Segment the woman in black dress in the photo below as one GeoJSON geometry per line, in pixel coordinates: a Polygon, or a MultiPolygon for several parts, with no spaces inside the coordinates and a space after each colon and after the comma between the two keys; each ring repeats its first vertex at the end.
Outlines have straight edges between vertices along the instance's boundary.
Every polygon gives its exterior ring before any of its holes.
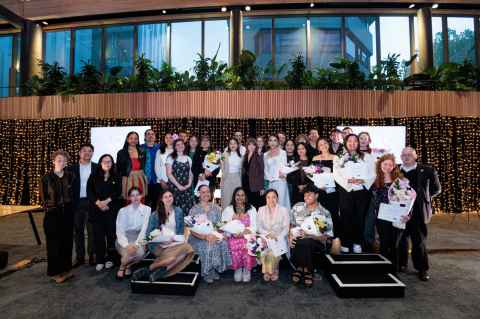
{"type": "Polygon", "coordinates": [[[96,174],[92,174],[88,180],[87,189],[88,196],[92,209],[89,218],[93,226],[96,254],[97,271],[103,270],[104,268],[109,269],[113,267],[116,254],[115,241],[116,237],[116,222],[118,211],[121,207],[121,196],[122,186],[120,177],[117,175],[113,157],[109,154],[105,154],[100,157],[96,174]]]}
{"type": "Polygon", "coordinates": [[[307,150],[307,145],[304,143],[300,143],[296,145],[295,156],[297,160],[297,165],[299,169],[287,175],[287,181],[292,187],[292,193],[291,202],[292,206],[297,203],[304,201],[304,191],[307,185],[313,183],[306,175],[303,168],[310,165],[310,161],[308,157],[307,150]]]}
{"type": "Polygon", "coordinates": [[[72,205],[73,201],[73,194],[72,185],[74,181],[74,174],[65,170],[69,157],[68,152],[59,150],[52,153],[53,170],[43,177],[40,184],[40,198],[45,210],[45,214],[43,224],[46,239],[47,259],[47,275],[51,277],[57,283],[62,283],[73,276],[71,272],[72,266],[73,232],[74,217],[72,205]]]}
{"type": "Polygon", "coordinates": [[[255,139],[252,138],[247,141],[246,150],[242,165],[242,186],[246,193],[249,202],[257,209],[266,204],[262,195],[264,188],[264,168],[263,155],[258,153],[257,145],[255,139]]]}
{"type": "MultiPolygon", "coordinates": [[[[335,186],[330,188],[319,189],[319,200],[320,204],[330,212],[332,218],[334,235],[335,238],[339,238],[340,236],[342,226],[339,213],[339,202],[338,193],[335,186]]],[[[317,149],[319,154],[315,156],[312,160],[312,164],[320,168],[323,172],[328,173],[333,173],[333,161],[335,157],[329,140],[325,138],[320,138],[317,142],[317,149]]]]}

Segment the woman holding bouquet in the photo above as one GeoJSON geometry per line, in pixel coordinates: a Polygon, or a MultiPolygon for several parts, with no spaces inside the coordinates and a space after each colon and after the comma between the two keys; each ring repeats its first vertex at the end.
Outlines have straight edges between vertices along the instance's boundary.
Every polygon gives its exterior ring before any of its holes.
{"type": "Polygon", "coordinates": [[[292,192],[291,201],[292,205],[303,201],[303,193],[308,184],[312,184],[310,180],[306,175],[302,167],[306,167],[310,165],[310,161],[307,152],[307,145],[304,143],[300,143],[296,145],[295,154],[297,161],[299,169],[287,175],[287,180],[288,184],[292,186],[292,192]]]}
{"type": "MultiPolygon", "coordinates": [[[[374,183],[372,190],[374,200],[373,201],[374,216],[378,216],[379,209],[381,203],[389,204],[389,190],[393,183],[398,180],[408,184],[408,180],[402,176],[399,168],[396,164],[394,154],[387,154],[380,157],[376,165],[377,176],[374,183]]],[[[394,268],[393,272],[397,272],[399,268],[399,245],[403,230],[396,227],[390,222],[383,220],[377,218],[376,223],[377,230],[380,238],[380,253],[391,261],[394,268]]]]}
{"type": "Polygon", "coordinates": [[[290,198],[286,179],[286,175],[280,171],[283,167],[287,165],[287,153],[279,147],[277,136],[271,135],[268,140],[268,142],[270,149],[267,153],[264,154],[264,177],[268,184],[267,188],[274,189],[277,194],[277,199],[280,205],[288,210],[290,207],[290,198]]]}
{"type": "Polygon", "coordinates": [[[147,268],[141,268],[134,273],[134,276],[141,278],[149,277],[151,281],[157,281],[162,278],[171,276],[181,271],[190,264],[194,255],[194,251],[190,244],[185,242],[184,229],[184,214],[180,208],[173,205],[174,199],[173,194],[170,190],[166,190],[160,196],[158,201],[156,210],[150,216],[146,233],[147,238],[151,236],[151,241],[147,244],[147,248],[156,258],[152,264],[147,268]],[[168,240],[166,241],[157,241],[158,237],[168,240]],[[157,236],[152,235],[156,232],[157,236]]]}
{"type": "MultiPolygon", "coordinates": [[[[264,245],[267,246],[267,242],[266,239],[272,240],[276,240],[280,246],[287,247],[287,238],[289,231],[290,219],[288,209],[278,204],[278,195],[277,191],[273,189],[266,190],[266,206],[261,207],[258,212],[257,223],[258,234],[264,238],[264,245]]],[[[275,256],[271,248],[267,247],[267,249],[263,252],[261,257],[262,269],[265,281],[276,281],[279,277],[279,263],[281,259],[281,256],[275,256]]]]}
{"type": "Polygon", "coordinates": [[[234,282],[249,282],[251,278],[251,271],[256,265],[256,257],[249,255],[246,247],[247,241],[244,235],[256,233],[256,223],[257,213],[255,208],[249,203],[245,191],[240,187],[235,189],[232,197],[231,204],[222,212],[222,221],[227,223],[233,220],[239,220],[245,227],[244,232],[239,234],[233,234],[228,237],[228,245],[230,252],[232,263],[231,267],[234,271],[234,282]]]}
{"type": "Polygon", "coordinates": [[[222,208],[226,208],[228,205],[232,196],[234,190],[242,185],[241,174],[243,156],[241,155],[239,142],[234,138],[230,138],[227,149],[224,153],[223,157],[225,157],[221,163],[222,172],[221,187],[221,196],[222,208]]]}
{"type": "Polygon", "coordinates": [[[174,195],[175,205],[181,208],[184,213],[188,212],[193,205],[194,201],[194,196],[191,188],[193,181],[193,174],[191,170],[192,165],[192,161],[185,153],[185,144],[182,139],[178,139],[173,143],[174,151],[167,157],[166,164],[166,171],[169,182],[169,185],[172,190],[174,195]]]}
{"type": "Polygon", "coordinates": [[[117,273],[117,278],[122,280],[125,275],[129,276],[131,273],[130,267],[142,259],[145,253],[144,241],[146,237],[146,231],[151,212],[151,207],[142,204],[142,195],[140,191],[137,187],[132,187],[128,192],[129,205],[121,208],[118,214],[116,222],[116,237],[117,235],[116,247],[121,257],[121,264],[117,273]]]}
{"type": "Polygon", "coordinates": [[[246,152],[242,167],[242,185],[247,195],[248,201],[250,203],[256,208],[259,208],[263,202],[262,195],[264,184],[264,169],[263,156],[258,153],[255,139],[248,139],[246,147],[247,151],[246,152]]]}
{"type": "Polygon", "coordinates": [[[141,193],[143,200],[144,200],[148,190],[148,185],[146,176],[144,170],[146,158],[146,154],[139,144],[139,134],[133,131],[128,133],[123,147],[117,154],[117,164],[118,172],[122,178],[122,195],[125,200],[129,197],[127,191],[133,187],[138,188],[141,193]]]}
{"type": "MultiPolygon", "coordinates": [[[[334,234],[336,238],[341,238],[341,222],[339,212],[339,196],[335,186],[333,187],[319,189],[319,194],[318,199],[321,205],[329,211],[332,217],[334,234]]],[[[319,154],[312,159],[312,164],[320,168],[323,173],[333,173],[333,160],[336,158],[329,140],[325,138],[320,138],[317,142],[317,149],[319,154]]]]}
{"type": "MultiPolygon", "coordinates": [[[[219,238],[213,234],[203,235],[190,230],[189,242],[194,249],[195,253],[199,255],[201,263],[201,275],[207,283],[213,283],[214,280],[219,280],[220,278],[219,274],[225,271],[231,264],[231,259],[229,254],[227,241],[219,238]]],[[[196,217],[204,215],[211,223],[216,224],[221,221],[221,210],[219,206],[211,202],[212,198],[211,192],[209,187],[205,185],[199,187],[199,203],[192,207],[189,214],[191,216],[196,217]]]]}
{"type": "Polygon", "coordinates": [[[354,253],[362,253],[362,249],[365,218],[371,199],[370,188],[374,181],[376,176],[375,171],[375,160],[371,155],[360,151],[359,139],[357,135],[351,134],[346,137],[346,149],[344,154],[340,157],[337,156],[334,161],[333,173],[335,181],[339,186],[339,207],[342,218],[343,229],[342,230],[342,252],[348,252],[352,249],[354,253]]]}
{"type": "Polygon", "coordinates": [[[90,204],[92,208],[89,214],[89,219],[92,223],[94,235],[96,258],[96,271],[113,268],[113,264],[115,249],[115,227],[118,211],[121,206],[121,198],[122,186],[120,178],[117,174],[113,158],[108,153],[100,157],[96,174],[92,174],[89,179],[87,185],[87,193],[90,204]]]}

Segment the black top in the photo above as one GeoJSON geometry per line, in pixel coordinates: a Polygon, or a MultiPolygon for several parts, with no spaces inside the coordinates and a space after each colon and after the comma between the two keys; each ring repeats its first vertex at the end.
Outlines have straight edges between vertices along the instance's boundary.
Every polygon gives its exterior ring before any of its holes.
{"type": "Polygon", "coordinates": [[[310,145],[310,143],[305,144],[307,145],[307,156],[308,156],[310,160],[314,157],[319,154],[318,150],[314,147],[310,145]]]}
{"type": "MultiPolygon", "coordinates": [[[[88,197],[91,207],[93,207],[94,215],[97,213],[104,213],[96,206],[95,202],[98,200],[102,201],[108,198],[112,200],[108,205],[110,207],[110,211],[117,212],[121,205],[121,197],[122,185],[121,180],[119,176],[111,176],[105,181],[104,177],[99,175],[95,175],[90,177],[88,181],[87,187],[87,191],[88,197]]],[[[95,219],[95,216],[88,216],[91,220],[95,219]]]]}
{"type": "Polygon", "coordinates": [[[333,160],[314,160],[316,161],[312,161],[312,164],[316,166],[324,167],[328,167],[330,169],[330,173],[333,173],[333,160]]]}
{"type": "Polygon", "coordinates": [[[41,181],[40,188],[40,198],[42,203],[45,208],[60,208],[73,203],[73,185],[75,178],[73,174],[69,171],[65,170],[62,177],[57,176],[53,171],[44,176],[41,181]]]}
{"type": "MultiPolygon", "coordinates": [[[[204,172],[203,164],[205,157],[209,152],[198,148],[195,152],[192,159],[192,168],[191,168],[193,176],[195,181],[198,180],[198,176],[204,172]]],[[[195,183],[194,188],[196,185],[195,183]]]]}
{"type": "Polygon", "coordinates": [[[297,158],[295,154],[291,155],[288,155],[287,153],[287,163],[288,163],[292,162],[290,161],[297,162],[297,158]]]}
{"type": "Polygon", "coordinates": [[[310,160],[303,161],[299,161],[299,169],[287,175],[287,182],[292,185],[292,197],[291,201],[293,205],[299,202],[303,201],[303,190],[301,191],[299,190],[299,186],[305,186],[313,183],[306,175],[303,168],[309,165],[310,160]]]}
{"type": "MultiPolygon", "coordinates": [[[[80,170],[80,163],[76,163],[66,168],[74,175],[75,179],[73,185],[73,200],[74,204],[77,204],[80,198],[80,189],[81,185],[80,170]]],[[[91,175],[94,175],[97,170],[98,165],[95,163],[91,162],[91,175]]]]}
{"type": "MultiPolygon", "coordinates": [[[[119,175],[123,177],[128,177],[130,174],[132,167],[130,156],[127,149],[121,149],[117,154],[117,167],[119,175]]],[[[146,154],[144,150],[139,147],[137,147],[138,157],[141,163],[141,167],[142,171],[145,168],[146,154]]]]}
{"type": "Polygon", "coordinates": [[[345,149],[344,144],[340,143],[339,143],[337,148],[336,151],[333,147],[333,143],[332,145],[332,149],[334,153],[335,154],[339,156],[340,156],[344,153],[345,149]]]}

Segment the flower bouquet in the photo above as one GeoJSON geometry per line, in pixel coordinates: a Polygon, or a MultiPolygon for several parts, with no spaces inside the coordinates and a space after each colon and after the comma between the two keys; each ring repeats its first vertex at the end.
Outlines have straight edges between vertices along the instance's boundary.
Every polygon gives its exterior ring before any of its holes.
{"type": "Polygon", "coordinates": [[[331,188],[335,188],[335,182],[333,176],[328,167],[324,167],[313,165],[308,166],[303,168],[306,175],[309,179],[313,181],[314,185],[318,188],[322,189],[331,188]]]}
{"type": "Polygon", "coordinates": [[[227,222],[220,227],[219,228],[220,230],[225,232],[229,234],[236,235],[242,234],[245,230],[245,225],[240,221],[236,219],[235,219],[228,222],[227,222]]]}
{"type": "Polygon", "coordinates": [[[247,240],[246,244],[247,252],[248,255],[253,256],[259,259],[267,248],[264,244],[264,240],[261,237],[254,234],[248,234],[244,236],[247,240]]]}
{"type": "Polygon", "coordinates": [[[305,235],[316,236],[320,236],[325,234],[333,237],[332,229],[329,229],[329,225],[327,223],[325,216],[317,214],[313,214],[313,215],[306,217],[300,227],[295,227],[291,229],[291,233],[294,238],[299,237],[302,230],[305,235]]]}
{"type": "Polygon", "coordinates": [[[188,216],[184,217],[185,226],[189,228],[194,232],[201,235],[207,235],[212,234],[216,236],[219,240],[223,240],[223,235],[216,231],[214,224],[209,220],[206,214],[201,214],[196,216],[188,216]]]}
{"type": "MultiPolygon", "coordinates": [[[[396,205],[405,206],[405,211],[404,218],[408,220],[408,216],[413,206],[414,202],[416,198],[416,193],[414,189],[410,185],[408,179],[404,178],[397,178],[390,187],[388,191],[388,196],[389,204],[396,205]]],[[[405,222],[400,221],[391,223],[395,228],[405,229],[405,222]]]]}
{"type": "Polygon", "coordinates": [[[340,166],[341,168],[345,168],[346,164],[350,162],[353,163],[359,163],[359,155],[355,153],[353,154],[346,153],[342,156],[341,161],[342,159],[342,163],[340,166]]]}
{"type": "Polygon", "coordinates": [[[299,168],[298,166],[299,162],[295,163],[294,161],[290,161],[288,164],[280,168],[280,173],[284,175],[287,175],[293,172],[298,170],[299,168]]]}
{"type": "Polygon", "coordinates": [[[215,151],[210,153],[205,156],[205,158],[203,162],[203,168],[208,170],[208,171],[212,172],[219,168],[220,166],[221,160],[223,159],[222,155],[219,151],[215,151]]]}

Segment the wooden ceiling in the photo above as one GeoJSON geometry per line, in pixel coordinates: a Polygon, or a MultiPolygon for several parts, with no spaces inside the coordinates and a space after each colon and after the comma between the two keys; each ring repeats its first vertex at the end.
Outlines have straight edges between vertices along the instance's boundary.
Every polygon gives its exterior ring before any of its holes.
{"type": "MultiPolygon", "coordinates": [[[[161,10],[165,9],[194,8],[229,6],[257,5],[274,4],[307,3],[311,1],[289,0],[179,0],[0,0],[0,4],[15,12],[19,15],[32,20],[45,20],[111,14],[161,10]]],[[[432,3],[447,4],[480,5],[480,0],[346,0],[314,0],[315,3],[347,3],[357,4],[361,3],[365,4],[386,3],[432,3]]]]}

